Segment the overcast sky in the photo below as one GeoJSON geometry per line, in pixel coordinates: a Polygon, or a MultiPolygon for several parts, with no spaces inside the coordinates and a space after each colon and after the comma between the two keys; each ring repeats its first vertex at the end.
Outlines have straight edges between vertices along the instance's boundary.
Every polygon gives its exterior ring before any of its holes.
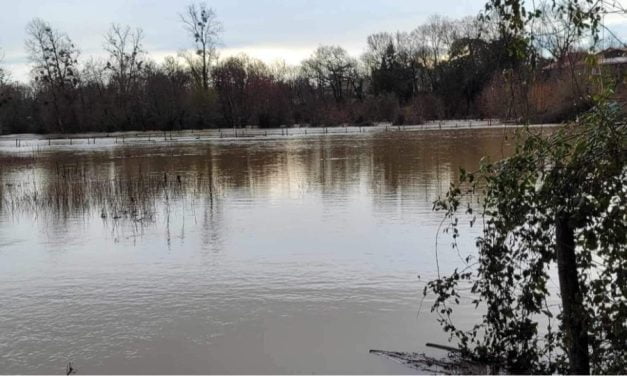
{"type": "MultiPolygon", "coordinates": [[[[454,18],[478,14],[486,0],[213,0],[207,2],[216,12],[224,26],[222,56],[242,52],[269,62],[282,59],[291,64],[297,64],[321,44],[333,44],[343,46],[352,54],[359,55],[365,48],[366,37],[370,34],[382,31],[411,30],[435,13],[454,18]]],[[[103,37],[111,23],[126,24],[144,29],[144,46],[152,58],[159,61],[166,55],[175,55],[178,51],[191,47],[189,39],[181,25],[179,15],[190,1],[156,0],[0,0],[0,48],[4,56],[3,64],[17,80],[27,80],[29,70],[24,45],[26,24],[36,16],[47,21],[55,28],[68,33],[81,50],[81,59],[104,56],[102,51],[103,37]]]]}

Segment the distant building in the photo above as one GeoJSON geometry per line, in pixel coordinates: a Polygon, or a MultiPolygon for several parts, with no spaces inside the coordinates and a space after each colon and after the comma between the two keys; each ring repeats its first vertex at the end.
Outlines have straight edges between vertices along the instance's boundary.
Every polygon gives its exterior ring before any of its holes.
{"type": "MultiPolygon", "coordinates": [[[[595,58],[599,68],[606,66],[607,67],[614,67],[620,72],[625,72],[625,68],[627,68],[627,48],[609,48],[592,55],[586,52],[578,51],[568,53],[561,59],[551,63],[543,67],[542,70],[546,72],[574,67],[577,69],[584,69],[588,66],[587,61],[590,58],[595,58]]],[[[600,73],[597,68],[593,68],[592,73],[600,73]]]]}
{"type": "MultiPolygon", "coordinates": [[[[616,86],[614,88],[614,99],[624,105],[621,107],[627,111],[627,48],[609,48],[595,54],[591,54],[587,52],[579,51],[570,52],[558,61],[554,61],[544,66],[542,70],[545,79],[551,79],[559,81],[571,79],[571,75],[575,75],[583,78],[589,75],[596,76],[603,75],[611,79],[616,86]]],[[[596,84],[590,81],[586,83],[590,85],[590,88],[596,84]]]]}

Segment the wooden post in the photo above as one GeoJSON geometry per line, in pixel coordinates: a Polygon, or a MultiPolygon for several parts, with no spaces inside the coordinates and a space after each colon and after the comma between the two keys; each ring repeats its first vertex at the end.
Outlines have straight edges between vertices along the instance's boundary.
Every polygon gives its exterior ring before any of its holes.
{"type": "Polygon", "coordinates": [[[585,375],[590,374],[588,340],[587,324],[578,282],[577,264],[575,250],[574,230],[569,223],[569,215],[560,212],[556,220],[556,254],[563,313],[563,323],[565,334],[565,343],[570,365],[570,374],[585,375]]]}

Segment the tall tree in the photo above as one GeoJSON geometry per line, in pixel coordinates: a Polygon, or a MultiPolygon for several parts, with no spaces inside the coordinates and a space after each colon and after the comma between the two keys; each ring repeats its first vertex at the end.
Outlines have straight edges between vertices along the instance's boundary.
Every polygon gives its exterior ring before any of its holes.
{"type": "Polygon", "coordinates": [[[50,94],[54,113],[55,130],[64,131],[68,125],[75,125],[75,114],[72,109],[72,105],[75,99],[75,90],[79,84],[78,65],[78,60],[79,51],[67,34],[54,29],[46,22],[40,19],[34,19],[27,26],[27,34],[26,47],[33,67],[32,71],[36,81],[44,91],[50,94]]]}
{"type": "Polygon", "coordinates": [[[336,103],[342,103],[349,94],[355,94],[358,87],[359,74],[357,60],[349,56],[346,50],[337,46],[321,46],[315,51],[311,57],[303,62],[303,71],[305,75],[315,82],[321,94],[324,96],[325,91],[330,90],[336,103]]]}
{"type": "Polygon", "coordinates": [[[109,78],[109,92],[111,96],[111,107],[108,112],[117,126],[123,129],[136,129],[140,123],[143,127],[144,122],[142,108],[140,101],[140,92],[142,84],[142,75],[145,68],[145,52],[143,48],[143,33],[141,29],[132,30],[129,26],[124,26],[113,24],[105,36],[104,47],[109,56],[105,67],[109,78]]]}
{"type": "Polygon", "coordinates": [[[200,86],[206,91],[209,87],[210,69],[212,62],[217,58],[216,49],[220,41],[220,35],[223,30],[223,26],[218,20],[215,11],[204,3],[192,4],[187,7],[184,13],[180,15],[181,20],[187,32],[194,39],[195,54],[200,61],[196,64],[192,58],[188,57],[190,68],[193,72],[195,77],[200,78],[200,86]]]}
{"type": "Polygon", "coordinates": [[[141,29],[131,30],[130,26],[122,26],[118,24],[113,24],[105,36],[104,48],[109,54],[108,60],[106,64],[106,68],[110,73],[111,81],[115,84],[121,95],[126,95],[135,82],[139,79],[144,61],[145,52],[143,48],[143,33],[141,29]]]}
{"type": "Polygon", "coordinates": [[[418,77],[421,70],[421,65],[416,58],[416,54],[410,36],[406,33],[399,32],[394,35],[387,33],[380,33],[368,36],[368,50],[364,56],[364,59],[370,70],[372,85],[372,90],[375,95],[387,93],[391,93],[395,94],[397,98],[403,102],[407,101],[416,94],[419,89],[418,77]]]}

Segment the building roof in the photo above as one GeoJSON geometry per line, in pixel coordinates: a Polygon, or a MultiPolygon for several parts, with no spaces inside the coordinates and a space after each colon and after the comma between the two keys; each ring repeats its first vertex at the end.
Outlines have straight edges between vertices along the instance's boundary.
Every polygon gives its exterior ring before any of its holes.
{"type": "MultiPolygon", "coordinates": [[[[623,48],[609,48],[594,54],[598,59],[598,65],[618,65],[627,64],[627,49],[623,48]]],[[[575,66],[583,66],[587,57],[591,56],[588,52],[575,51],[567,54],[561,59],[545,66],[542,70],[551,70],[574,65],[575,66]]]]}

